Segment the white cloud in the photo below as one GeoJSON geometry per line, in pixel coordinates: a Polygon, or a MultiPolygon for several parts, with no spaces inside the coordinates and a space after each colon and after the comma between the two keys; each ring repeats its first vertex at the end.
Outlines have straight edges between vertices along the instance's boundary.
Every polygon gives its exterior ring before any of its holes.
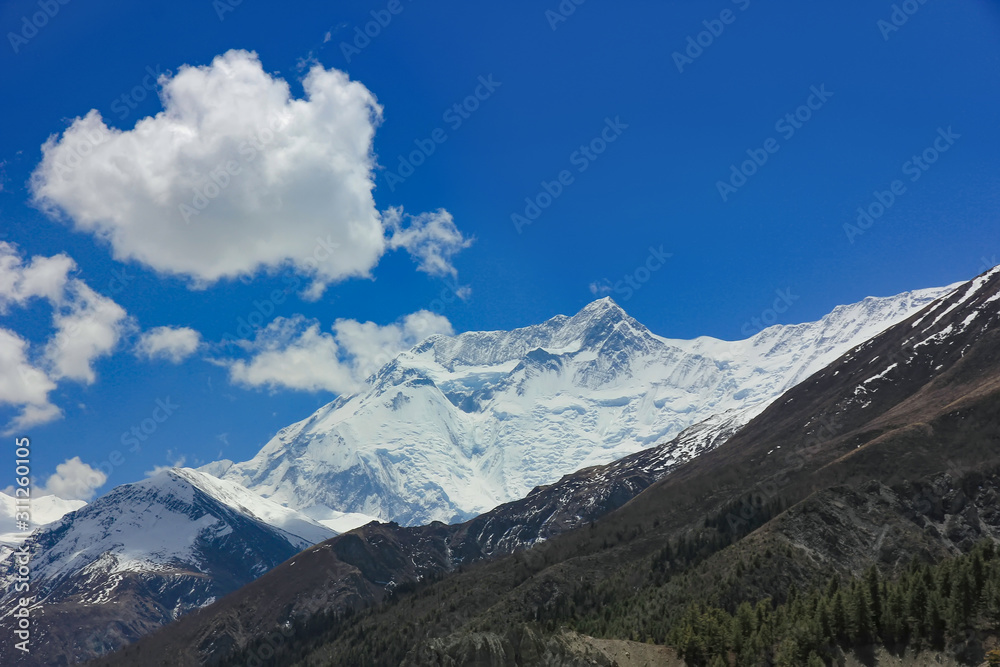
{"type": "Polygon", "coordinates": [[[193,329],[186,327],[176,327],[161,326],[148,331],[141,336],[135,351],[142,357],[149,359],[164,359],[176,364],[181,362],[196,352],[201,342],[200,333],[193,329]]]}
{"type": "Polygon", "coordinates": [[[608,279],[601,279],[603,280],[591,282],[589,285],[589,289],[592,295],[597,296],[603,296],[609,294],[613,291],[613,287],[608,279]]]}
{"type": "Polygon", "coordinates": [[[14,245],[0,241],[0,312],[5,312],[10,305],[23,305],[29,300],[36,297],[42,297],[54,302],[60,301],[71,271],[76,267],[75,262],[65,254],[59,254],[51,257],[35,256],[26,267],[21,257],[14,245]]]}
{"type": "Polygon", "coordinates": [[[90,384],[97,378],[92,365],[97,358],[109,355],[117,344],[127,324],[127,314],[116,302],[95,292],[82,281],[72,280],[66,294],[71,296],[54,312],[53,319],[56,331],[45,348],[45,357],[50,367],[50,374],[53,379],[70,379],[90,384]]]}
{"type": "Polygon", "coordinates": [[[327,390],[336,393],[352,392],[358,384],[351,372],[350,366],[341,362],[339,348],[333,336],[321,331],[318,322],[307,323],[301,316],[292,319],[278,318],[257,334],[252,349],[253,356],[249,361],[237,360],[229,363],[230,378],[234,383],[249,387],[286,388],[307,391],[327,390]]]}
{"type": "Polygon", "coordinates": [[[371,142],[382,112],[373,94],[359,82],[352,82],[344,72],[314,65],[303,80],[304,99],[292,98],[287,82],[264,71],[256,54],[235,49],[215,58],[209,66],[182,66],[173,78],[161,77],[163,112],[140,120],[131,131],[109,128],[96,110],[76,119],[61,137],[53,136],[43,145],[43,160],[32,176],[31,187],[36,201],[53,215],[64,212],[78,228],[109,240],[116,259],[140,261],[163,273],[189,276],[197,285],[290,264],[322,285],[352,276],[367,276],[385,250],[384,230],[372,196],[374,159],[371,142]]]}
{"type": "Polygon", "coordinates": [[[78,456],[67,460],[56,467],[56,472],[48,478],[43,488],[37,490],[38,495],[46,495],[51,494],[67,500],[81,500],[88,501],[92,499],[95,491],[107,481],[106,474],[85,464],[78,456]]]}
{"type": "Polygon", "coordinates": [[[302,82],[305,98],[293,98],[286,80],[265,72],[256,53],[233,49],[201,67],[182,66],[174,76],[160,76],[162,112],[139,120],[131,131],[109,127],[96,109],[77,119],[60,135],[52,135],[42,147],[43,158],[30,179],[34,201],[52,217],[68,217],[76,227],[109,242],[116,259],[138,261],[160,272],[189,277],[196,288],[216,281],[289,266],[314,280],[302,296],[312,299],[320,297],[328,284],[351,277],[367,277],[387,249],[405,248],[416,258],[419,269],[432,275],[455,275],[450,258],[468,245],[445,210],[415,216],[404,230],[399,208],[379,214],[373,198],[373,138],[383,112],[373,93],[343,72],[313,63],[302,82]]]}
{"type": "Polygon", "coordinates": [[[156,465],[153,469],[145,471],[144,474],[148,477],[154,476],[164,471],[176,468],[180,468],[184,466],[186,462],[186,456],[175,456],[172,450],[167,450],[166,454],[168,459],[172,460],[172,463],[165,465],[156,465]]]}
{"type": "Polygon", "coordinates": [[[8,405],[20,408],[20,412],[9,425],[6,433],[11,434],[36,425],[57,419],[62,414],[58,407],[49,402],[48,394],[57,387],[46,373],[32,365],[27,358],[28,343],[14,332],[0,327],[0,405],[8,405]]]}
{"type": "Polygon", "coordinates": [[[0,328],[0,405],[12,406],[21,410],[7,426],[7,433],[16,432],[62,417],[62,411],[50,402],[48,396],[61,378],[91,383],[96,379],[92,362],[112,351],[130,322],[124,310],[112,300],[95,292],[81,280],[70,275],[77,265],[63,253],[51,257],[35,256],[26,264],[12,244],[0,242],[0,312],[5,313],[12,306],[24,307],[34,298],[44,298],[52,306],[54,332],[40,354],[32,354],[32,345],[12,330],[0,328]]]}
{"type": "Polygon", "coordinates": [[[407,215],[399,208],[391,208],[383,213],[384,224],[391,233],[388,246],[393,249],[403,248],[418,262],[418,270],[433,276],[457,276],[457,272],[452,263],[452,259],[458,252],[472,244],[472,239],[466,239],[457,228],[450,213],[443,209],[414,216],[407,215]],[[402,224],[405,217],[408,224],[402,224]]]}
{"type": "Polygon", "coordinates": [[[407,316],[397,323],[383,326],[370,322],[340,319],[335,322],[330,333],[321,330],[319,322],[302,317],[278,318],[259,333],[254,342],[246,345],[251,356],[249,360],[225,360],[221,362],[229,368],[231,381],[247,387],[276,389],[283,388],[307,391],[327,391],[339,394],[354,392],[362,388],[367,377],[402,351],[408,349],[428,336],[436,333],[451,334],[453,330],[447,319],[427,311],[419,311],[407,316]]]}

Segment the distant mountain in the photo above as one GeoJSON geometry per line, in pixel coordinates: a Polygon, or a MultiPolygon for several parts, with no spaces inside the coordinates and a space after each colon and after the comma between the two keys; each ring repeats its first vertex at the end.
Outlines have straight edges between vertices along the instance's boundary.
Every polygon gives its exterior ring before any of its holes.
{"type": "MultiPolygon", "coordinates": [[[[31,497],[30,507],[31,525],[32,529],[42,527],[58,520],[68,513],[79,509],[87,504],[82,500],[67,500],[54,495],[31,497]]],[[[12,496],[0,492],[0,562],[6,556],[6,549],[15,547],[27,538],[22,531],[17,528],[15,518],[17,510],[17,500],[12,496]]]]}
{"type": "MultiPolygon", "coordinates": [[[[35,532],[21,547],[31,552],[32,652],[28,657],[15,650],[12,641],[0,642],[0,664],[68,664],[112,650],[185,613],[205,605],[247,583],[307,547],[335,535],[331,530],[236,485],[190,469],[171,469],[139,482],[120,486],[90,504],[35,532]]],[[[12,637],[14,600],[26,594],[13,589],[18,564],[9,557],[0,564],[0,583],[5,594],[0,599],[0,626],[12,637]]]]}
{"type": "Polygon", "coordinates": [[[97,665],[242,664],[265,653],[277,664],[393,664],[416,665],[499,664],[583,665],[596,658],[560,631],[560,627],[590,628],[608,641],[663,640],[691,602],[711,603],[733,610],[740,601],[789,600],[791,587],[825,586],[831,573],[849,578],[876,563],[887,577],[901,573],[915,557],[929,562],[965,551],[983,537],[1000,541],[1000,295],[1000,269],[971,282],[843,355],[785,393],[743,428],[651,482],[641,471],[666,459],[667,448],[654,448],[607,467],[585,470],[460,526],[433,524],[417,529],[377,523],[310,548],[234,594],[101,661],[97,665]],[[514,554],[474,565],[458,549],[495,543],[526,541],[507,530],[544,517],[534,530],[543,531],[550,515],[557,524],[583,510],[584,521],[514,554]],[[605,486],[623,489],[634,484],[614,511],[586,520],[587,498],[609,498],[593,492],[605,486]],[[347,612],[381,600],[389,602],[368,614],[347,612]],[[557,494],[553,505],[543,499],[546,493],[557,494]]]}
{"type": "Polygon", "coordinates": [[[745,423],[781,394],[843,353],[954,289],[950,287],[909,292],[890,298],[867,298],[856,304],[838,307],[816,323],[772,326],[746,340],[729,342],[707,337],[674,341],[655,335],[607,298],[595,301],[572,317],[559,315],[541,324],[511,331],[477,332],[431,337],[374,373],[367,391],[333,401],[302,421],[281,430],[254,458],[243,463],[218,462],[202,468],[334,527],[345,512],[411,525],[433,521],[458,522],[524,496],[534,487],[553,483],[565,474],[588,466],[602,465],[670,439],[688,427],[725,412],[732,423],[745,423]]]}

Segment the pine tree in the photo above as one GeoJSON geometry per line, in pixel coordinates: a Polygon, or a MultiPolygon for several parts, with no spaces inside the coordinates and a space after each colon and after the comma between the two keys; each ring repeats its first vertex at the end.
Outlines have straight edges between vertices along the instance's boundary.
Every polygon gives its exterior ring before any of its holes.
{"type": "Polygon", "coordinates": [[[851,606],[850,632],[852,641],[857,644],[870,644],[874,638],[876,631],[871,601],[865,583],[852,587],[851,606]]]}
{"type": "Polygon", "coordinates": [[[825,600],[821,599],[817,605],[816,612],[814,616],[814,620],[819,630],[820,635],[823,641],[831,643],[835,640],[835,634],[833,630],[828,604],[825,600]]]}
{"type": "Polygon", "coordinates": [[[848,638],[847,634],[848,628],[847,610],[844,601],[843,591],[839,589],[834,593],[830,606],[830,619],[831,637],[837,642],[846,642],[848,638]]]}
{"type": "Polygon", "coordinates": [[[910,581],[910,585],[907,597],[907,604],[906,611],[908,624],[912,635],[916,637],[927,637],[925,621],[928,605],[928,592],[926,584],[922,576],[917,574],[910,581]]]}
{"type": "Polygon", "coordinates": [[[730,634],[730,643],[738,655],[741,652],[746,642],[754,631],[755,627],[755,618],[753,610],[748,601],[744,601],[739,606],[734,617],[730,634]]]}
{"type": "Polygon", "coordinates": [[[883,614],[884,605],[883,592],[884,587],[881,581],[877,567],[872,565],[865,574],[865,585],[870,603],[871,607],[871,612],[874,622],[874,631],[873,635],[881,634],[881,621],[883,614]]]}
{"type": "Polygon", "coordinates": [[[927,632],[924,635],[930,642],[933,647],[939,649],[944,648],[944,643],[946,628],[946,624],[943,609],[945,603],[936,591],[928,597],[924,626],[927,632]]]}
{"type": "Polygon", "coordinates": [[[819,656],[815,651],[814,651],[809,654],[808,661],[806,667],[826,667],[825,663],[819,656]]]}
{"type": "Polygon", "coordinates": [[[969,596],[968,586],[964,582],[965,578],[961,577],[954,584],[951,597],[944,601],[943,615],[946,629],[949,640],[956,641],[963,637],[969,620],[969,596]]]}
{"type": "Polygon", "coordinates": [[[775,653],[774,662],[775,667],[799,667],[802,663],[801,652],[798,642],[793,638],[785,638],[779,645],[775,653]]]}

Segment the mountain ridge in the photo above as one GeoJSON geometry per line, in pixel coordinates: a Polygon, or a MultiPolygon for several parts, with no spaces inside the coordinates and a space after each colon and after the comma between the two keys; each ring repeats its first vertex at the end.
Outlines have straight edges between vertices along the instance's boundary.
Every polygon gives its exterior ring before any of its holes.
{"type": "Polygon", "coordinates": [[[232,484],[189,469],[168,469],[139,482],[122,485],[91,503],[34,532],[20,547],[31,554],[30,591],[20,593],[12,585],[17,575],[17,564],[12,557],[0,563],[0,583],[3,587],[1,625],[9,628],[15,623],[13,599],[30,594],[34,653],[29,659],[17,654],[9,642],[0,645],[0,663],[43,664],[59,655],[57,646],[74,646],[77,658],[107,652],[240,587],[307,547],[336,533],[286,508],[280,507],[232,484]]]}
{"type": "Polygon", "coordinates": [[[685,342],[654,335],[608,297],[591,303],[572,316],[558,315],[540,324],[508,331],[468,332],[453,336],[435,335],[398,356],[373,374],[368,391],[338,398],[303,420],[283,429],[251,459],[240,463],[216,462],[203,468],[331,525],[344,512],[413,526],[432,521],[461,522],[500,504],[514,500],[579,468],[604,464],[666,440],[717,413],[742,410],[746,422],[776,396],[840,354],[955,288],[951,285],[839,306],[816,323],[772,326],[741,342],[702,337],[685,342]]]}
{"type": "MultiPolygon", "coordinates": [[[[640,486],[606,509],[526,548],[507,548],[510,523],[499,521],[505,506],[461,526],[449,547],[448,526],[407,527],[374,523],[301,553],[295,569],[284,564],[237,593],[139,642],[143,649],[182,648],[191,663],[222,658],[215,650],[248,635],[259,638],[222,661],[229,665],[257,654],[263,634],[289,623],[310,630],[289,640],[297,659],[350,665],[362,658],[380,664],[456,664],[474,655],[486,663],[508,661],[525,649],[525,633],[546,637],[545,619],[568,623],[581,603],[607,605],[596,586],[605,579],[622,588],[614,595],[631,596],[669,542],[695,564],[712,557],[722,570],[701,575],[686,594],[722,594],[731,581],[738,590],[783,596],[789,581],[808,586],[835,566],[838,572],[859,571],[883,554],[889,567],[904,567],[918,546],[930,557],[972,544],[976,534],[1000,535],[1000,513],[989,510],[1000,489],[1000,479],[943,482],[945,490],[926,499],[915,494],[943,471],[1000,464],[998,406],[1000,402],[1000,302],[1000,273],[970,283],[850,350],[772,403],[744,428],[656,479],[640,477],[648,451],[634,455],[618,480],[640,486]],[[464,558],[438,581],[433,569],[455,554],[457,545],[499,545],[497,552],[514,554],[469,564],[464,558]],[[879,541],[875,550],[864,534],[846,541],[827,528],[829,522],[850,526],[858,506],[871,514],[860,524],[879,541]],[[750,578],[736,575],[747,565],[744,537],[756,558],[771,558],[775,564],[750,578]],[[423,553],[427,583],[408,593],[415,580],[409,557],[423,553]],[[309,621],[319,609],[342,612],[326,618],[326,635],[309,621]],[[379,600],[388,602],[369,614],[342,615],[354,605],[368,606],[379,600]],[[293,604],[264,609],[253,602],[258,599],[297,600],[293,604]],[[379,593],[375,583],[397,581],[393,594],[379,593]],[[914,337],[909,332],[926,316],[931,323],[914,337]],[[854,390],[860,385],[871,386],[863,401],[854,390]],[[210,636],[215,643],[203,653],[189,647],[204,646],[210,636]],[[823,557],[818,565],[807,560],[810,552],[823,557]],[[806,554],[804,563],[784,555],[806,554]],[[877,380],[898,373],[892,384],[877,380]],[[956,325],[975,321],[980,328],[956,325]]],[[[545,531],[548,505],[529,506],[549,491],[559,505],[576,480],[610,471],[589,468],[514,503],[517,526],[534,516],[536,535],[545,531]]],[[[135,646],[96,665],[125,665],[137,655],[135,646]]],[[[633,613],[662,612],[639,599],[633,613]]],[[[648,586],[664,586],[662,571],[653,570],[648,586]]],[[[687,586],[683,570],[675,573],[676,586],[687,586]]],[[[565,514],[572,519],[578,508],[570,503],[565,514]]]]}

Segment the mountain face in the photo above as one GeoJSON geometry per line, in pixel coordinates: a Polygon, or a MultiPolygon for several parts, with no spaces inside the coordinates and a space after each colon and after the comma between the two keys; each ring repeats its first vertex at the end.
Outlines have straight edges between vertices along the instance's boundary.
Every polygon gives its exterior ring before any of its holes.
{"type": "MultiPolygon", "coordinates": [[[[275,630],[286,631],[291,621],[302,621],[316,615],[364,609],[393,598],[423,581],[436,579],[483,560],[519,553],[530,562],[532,552],[525,549],[587,524],[626,504],[669,472],[725,441],[743,422],[735,416],[717,416],[689,428],[670,441],[603,466],[593,466],[568,475],[550,485],[533,489],[527,497],[505,504],[464,523],[448,525],[438,522],[417,526],[373,522],[305,550],[239,592],[181,618],[166,630],[169,635],[182,635],[184,648],[178,664],[209,664],[238,659],[233,656],[258,634],[275,630]],[[287,568],[294,568],[294,582],[289,583],[287,568]]],[[[116,653],[100,664],[131,664],[140,658],[127,651],[120,662],[116,653]]],[[[550,649],[563,650],[562,641],[556,641],[550,649]]],[[[588,659],[580,665],[593,665],[588,659]]]]}
{"type": "MultiPolygon", "coordinates": [[[[669,444],[639,453],[610,466],[582,471],[460,526],[403,527],[376,523],[309,549],[234,594],[101,661],[99,665],[162,665],[158,656],[169,654],[173,664],[241,664],[261,654],[319,664],[355,664],[361,657],[374,664],[577,664],[560,655],[530,663],[525,652],[557,649],[559,626],[592,627],[608,639],[652,638],[659,642],[691,600],[734,608],[741,600],[787,599],[792,583],[801,591],[826,582],[831,573],[850,577],[876,564],[886,577],[901,572],[914,557],[930,560],[962,552],[982,538],[1000,539],[1000,325],[1000,269],[968,283],[842,356],[788,391],[732,436],[677,465],[656,480],[642,476],[671,457],[669,444]],[[510,530],[565,505],[565,513],[552,512],[557,529],[528,550],[440,575],[442,563],[467,558],[456,547],[492,544],[503,554],[506,542],[527,542],[510,530]],[[571,518],[601,484],[638,488],[622,494],[628,501],[573,527],[571,518]],[[316,612],[363,606],[379,599],[375,582],[411,582],[422,574],[430,581],[411,594],[400,584],[386,605],[369,614],[318,618],[316,612]]],[[[699,428],[685,434],[698,443],[699,428]]]]}
{"type": "MultiPolygon", "coordinates": [[[[26,656],[15,650],[11,641],[0,644],[0,664],[67,664],[105,653],[242,586],[308,546],[333,536],[334,532],[289,509],[260,498],[238,486],[189,469],[172,469],[140,482],[120,486],[94,502],[33,533],[21,547],[31,553],[32,653],[26,656]]],[[[14,599],[27,595],[14,589],[17,565],[12,557],[0,563],[0,580],[5,594],[0,601],[0,625],[12,634],[14,599]]]]}
{"type": "Polygon", "coordinates": [[[335,400],[305,420],[281,430],[253,459],[242,463],[218,462],[202,468],[330,525],[343,511],[414,526],[432,521],[458,522],[525,495],[534,487],[550,484],[574,470],[607,463],[671,439],[686,428],[724,412],[732,423],[743,424],[766,407],[770,401],[843,353],[950,291],[954,286],[866,300],[836,309],[817,323],[771,327],[748,339],[732,342],[704,337],[693,340],[671,340],[653,334],[608,298],[594,302],[572,317],[557,316],[541,324],[511,331],[478,332],[432,337],[392,361],[372,376],[367,391],[335,400]]]}

